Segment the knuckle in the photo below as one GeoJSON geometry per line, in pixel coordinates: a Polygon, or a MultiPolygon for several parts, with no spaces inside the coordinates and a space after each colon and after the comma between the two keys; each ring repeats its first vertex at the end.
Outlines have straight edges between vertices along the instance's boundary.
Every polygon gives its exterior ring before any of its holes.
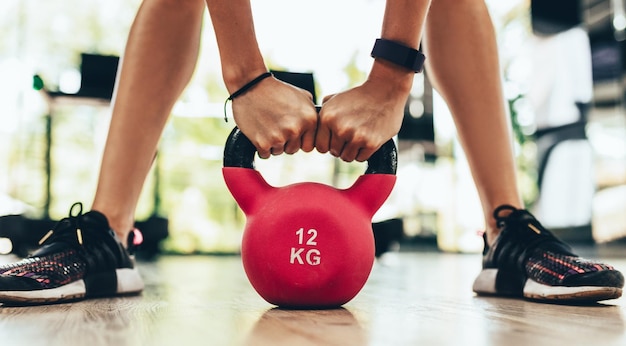
{"type": "Polygon", "coordinates": [[[344,126],[334,126],[330,128],[333,135],[334,136],[336,136],[344,140],[344,141],[351,140],[353,135],[353,130],[348,127],[344,126]]]}
{"type": "Polygon", "coordinates": [[[291,126],[285,127],[283,131],[283,140],[287,139],[291,139],[297,137],[299,134],[298,126],[292,125],[291,126]]]}
{"type": "Polygon", "coordinates": [[[269,152],[272,146],[270,141],[266,140],[259,140],[256,144],[257,151],[262,152],[269,152]]]}
{"type": "Polygon", "coordinates": [[[277,133],[272,133],[274,134],[270,134],[267,138],[267,147],[270,148],[274,148],[284,144],[285,141],[282,135],[277,133]]]}

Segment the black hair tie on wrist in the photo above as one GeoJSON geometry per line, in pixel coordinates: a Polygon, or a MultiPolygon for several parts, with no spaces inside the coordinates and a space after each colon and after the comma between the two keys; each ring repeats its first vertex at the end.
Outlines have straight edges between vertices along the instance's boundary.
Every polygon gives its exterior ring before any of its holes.
{"type": "Polygon", "coordinates": [[[255,85],[262,81],[262,80],[271,76],[272,76],[272,72],[264,72],[264,73],[260,75],[251,81],[246,84],[242,87],[229,96],[226,100],[224,104],[224,118],[225,122],[228,122],[226,112],[226,106],[228,101],[232,101],[237,97],[243,94],[255,85]]]}

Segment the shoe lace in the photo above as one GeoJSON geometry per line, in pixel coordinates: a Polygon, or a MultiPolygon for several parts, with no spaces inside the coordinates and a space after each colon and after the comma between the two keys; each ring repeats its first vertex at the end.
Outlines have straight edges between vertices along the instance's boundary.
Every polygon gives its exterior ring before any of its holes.
{"type": "Polygon", "coordinates": [[[75,233],[76,239],[79,245],[83,246],[83,237],[81,227],[81,218],[80,218],[83,214],[83,206],[81,202],[76,202],[71,206],[68,217],[62,219],[56,223],[54,227],[47,232],[39,241],[39,245],[42,245],[49,241],[53,235],[68,232],[74,231],[75,233]],[[78,211],[75,213],[75,209],[78,211]]]}

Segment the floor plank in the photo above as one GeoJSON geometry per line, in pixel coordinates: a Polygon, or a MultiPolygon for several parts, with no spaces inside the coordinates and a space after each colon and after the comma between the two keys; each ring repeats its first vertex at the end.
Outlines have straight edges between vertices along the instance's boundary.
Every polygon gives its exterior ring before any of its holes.
{"type": "MultiPolygon", "coordinates": [[[[393,253],[377,263],[367,284],[356,298],[340,309],[312,311],[294,311],[277,309],[261,299],[247,282],[239,257],[165,256],[154,262],[139,263],[146,282],[146,291],[141,295],[34,307],[0,307],[0,344],[5,345],[130,345],[454,345],[626,345],[624,314],[626,307],[624,298],[590,306],[569,306],[545,304],[512,299],[477,297],[471,291],[472,281],[480,269],[480,256],[471,254],[446,254],[430,252],[393,253]]],[[[606,260],[626,273],[626,258],[615,257],[606,260]]],[[[5,257],[0,262],[11,260],[5,257]]]]}

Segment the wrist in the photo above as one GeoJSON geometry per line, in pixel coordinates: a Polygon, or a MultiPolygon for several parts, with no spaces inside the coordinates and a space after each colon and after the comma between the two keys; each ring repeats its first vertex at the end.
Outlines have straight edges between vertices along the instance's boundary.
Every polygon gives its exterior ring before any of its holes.
{"type": "Polygon", "coordinates": [[[385,88],[391,89],[395,93],[405,94],[407,95],[410,93],[415,75],[415,72],[407,69],[385,60],[378,59],[373,62],[372,68],[368,76],[368,81],[385,86],[385,88]]]}
{"type": "Polygon", "coordinates": [[[224,66],[222,71],[223,77],[224,82],[229,94],[231,94],[241,88],[255,78],[264,73],[269,71],[262,62],[252,66],[251,65],[238,67],[239,66],[224,66]]]}

